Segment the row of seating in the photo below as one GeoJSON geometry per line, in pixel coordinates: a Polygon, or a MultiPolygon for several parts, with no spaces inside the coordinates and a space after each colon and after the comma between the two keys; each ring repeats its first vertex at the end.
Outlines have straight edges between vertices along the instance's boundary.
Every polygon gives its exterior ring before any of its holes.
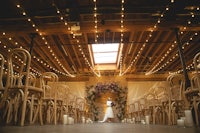
{"type": "Polygon", "coordinates": [[[177,124],[177,120],[185,116],[184,113],[185,110],[190,110],[194,112],[194,122],[195,122],[197,126],[199,126],[200,118],[199,111],[200,113],[200,72],[199,74],[200,67],[198,66],[200,63],[200,53],[198,53],[194,58],[195,73],[191,75],[190,81],[191,83],[191,87],[187,88],[185,88],[185,79],[183,75],[181,74],[170,74],[167,79],[169,86],[168,88],[160,87],[155,88],[150,92],[134,102],[127,106],[127,117],[131,119],[135,117],[136,123],[137,121],[139,122],[143,119],[145,119],[145,116],[150,116],[151,123],[154,124],[162,124],[175,125],[177,124]],[[156,94],[154,90],[158,90],[159,89],[163,90],[161,94],[156,94]]]}
{"type": "Polygon", "coordinates": [[[5,62],[4,56],[0,54],[1,67],[0,72],[0,124],[12,124],[17,125],[24,126],[24,124],[34,124],[39,121],[40,125],[47,124],[56,124],[63,121],[63,115],[67,114],[75,119],[75,122],[81,122],[81,117],[85,115],[85,99],[78,97],[70,92],[69,86],[62,84],[58,84],[58,77],[55,73],[51,72],[45,72],[37,79],[30,71],[31,57],[28,51],[24,49],[20,48],[16,48],[11,51],[8,56],[7,61],[7,69],[4,64],[5,62]],[[8,69],[6,73],[7,73],[5,77],[6,81],[3,85],[4,74],[4,70],[8,69]]]}

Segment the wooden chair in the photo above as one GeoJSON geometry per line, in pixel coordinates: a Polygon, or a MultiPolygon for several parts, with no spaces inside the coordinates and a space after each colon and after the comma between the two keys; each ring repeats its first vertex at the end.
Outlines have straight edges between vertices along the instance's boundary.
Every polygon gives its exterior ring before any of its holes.
{"type": "Polygon", "coordinates": [[[86,102],[84,98],[79,97],[77,98],[76,99],[76,106],[75,104],[76,108],[75,106],[76,110],[75,109],[76,112],[76,117],[75,122],[79,123],[82,122],[82,117],[85,117],[86,107],[86,102]]]}
{"type": "MultiPolygon", "coordinates": [[[[24,126],[26,117],[27,107],[27,101],[29,100],[29,96],[35,99],[34,97],[37,97],[38,103],[37,109],[40,113],[39,117],[41,126],[43,123],[41,112],[41,106],[42,94],[43,92],[41,88],[36,87],[31,84],[30,83],[31,76],[30,71],[31,56],[27,50],[21,48],[17,48],[12,50],[11,51],[8,56],[8,68],[7,77],[4,95],[3,100],[7,100],[6,99],[10,101],[9,105],[9,109],[7,113],[7,118],[6,123],[10,123],[11,118],[14,118],[14,123],[20,122],[20,126],[24,126]],[[20,67],[15,67],[18,66],[20,67]]],[[[37,115],[37,113],[34,114],[37,115]]],[[[32,107],[31,110],[33,109],[32,107]]]]}
{"type": "Polygon", "coordinates": [[[37,89],[37,90],[41,90],[41,93],[36,93],[33,91],[34,92],[30,91],[29,92],[30,94],[28,98],[28,103],[27,101],[29,109],[29,110],[28,114],[29,112],[29,122],[30,124],[34,124],[36,121],[38,117],[39,114],[40,124],[43,125],[42,110],[42,103],[43,91],[41,87],[40,88],[36,87],[36,84],[37,80],[35,76],[36,75],[34,75],[31,73],[30,72],[29,79],[29,86],[31,86],[37,89]]]}
{"type": "Polygon", "coordinates": [[[153,101],[154,110],[155,124],[165,124],[166,122],[166,115],[167,117],[166,113],[165,108],[168,103],[169,99],[169,95],[166,87],[158,86],[154,88],[154,90],[153,94],[155,94],[153,101]]]}
{"type": "Polygon", "coordinates": [[[146,99],[146,107],[148,110],[148,114],[152,120],[152,123],[155,124],[156,124],[156,111],[158,103],[158,99],[157,99],[155,94],[152,92],[153,93],[148,93],[147,96],[146,94],[144,98],[146,99]]]}
{"type": "Polygon", "coordinates": [[[134,104],[133,103],[128,105],[127,106],[127,115],[128,117],[127,118],[131,119],[135,116],[133,115],[134,111],[134,104]]]}
{"type": "Polygon", "coordinates": [[[133,110],[135,119],[136,122],[140,122],[141,120],[141,115],[140,102],[138,100],[133,102],[134,108],[134,112],[133,110]]]}
{"type": "Polygon", "coordinates": [[[185,94],[187,98],[190,102],[191,103],[191,107],[194,109],[195,117],[196,125],[199,126],[200,120],[200,114],[199,116],[200,108],[199,110],[200,104],[200,72],[199,74],[200,67],[199,69],[200,65],[200,52],[196,54],[193,60],[194,63],[195,73],[193,73],[191,79],[190,78],[191,87],[187,88],[187,91],[186,89],[185,94]]]}
{"type": "Polygon", "coordinates": [[[0,110],[2,108],[3,104],[4,101],[2,100],[4,91],[5,89],[3,83],[3,76],[4,72],[3,69],[4,71],[4,66],[5,60],[3,55],[1,53],[0,56],[0,110]]]}
{"type": "Polygon", "coordinates": [[[63,114],[67,115],[68,113],[68,95],[70,91],[70,89],[68,85],[62,84],[63,85],[59,85],[59,87],[63,88],[63,92],[64,90],[63,95],[63,114]]]}
{"type": "Polygon", "coordinates": [[[197,74],[200,70],[200,52],[196,54],[193,60],[194,64],[194,67],[197,74]]]}
{"type": "Polygon", "coordinates": [[[200,52],[196,54],[193,60],[196,74],[197,74],[194,79],[194,81],[196,84],[196,86],[192,86],[194,90],[194,88],[195,88],[199,90],[198,96],[199,95],[200,97],[200,80],[199,76],[200,66],[200,52]]]}
{"type": "Polygon", "coordinates": [[[162,114],[162,116],[159,121],[162,121],[161,124],[166,124],[167,122],[167,116],[168,110],[169,104],[168,106],[169,102],[169,95],[167,89],[168,88],[162,87],[158,87],[155,89],[161,89],[162,91],[161,93],[157,94],[157,97],[159,101],[159,104],[157,106],[158,112],[156,113],[156,117],[158,117],[158,114],[162,114]]]}
{"type": "Polygon", "coordinates": [[[63,123],[63,117],[66,105],[65,101],[65,97],[66,97],[69,91],[69,87],[67,85],[63,84],[58,84],[56,88],[55,97],[57,105],[56,104],[57,108],[57,121],[61,123],[62,121],[63,123]]]}
{"type": "Polygon", "coordinates": [[[4,87],[3,80],[4,70],[4,66],[5,60],[3,55],[1,53],[0,56],[0,124],[3,123],[4,119],[5,119],[2,112],[8,109],[4,106],[6,103],[5,98],[4,99],[3,101],[3,96],[6,97],[4,95],[5,85],[4,87]]]}
{"type": "Polygon", "coordinates": [[[169,93],[168,91],[169,96],[168,109],[168,124],[171,125],[175,125],[177,121],[178,117],[179,117],[184,114],[182,114],[184,110],[183,107],[184,109],[184,100],[183,96],[184,98],[185,84],[185,80],[183,76],[184,75],[178,74],[172,74],[168,76],[167,80],[170,86],[169,90],[168,88],[169,93]]]}
{"type": "Polygon", "coordinates": [[[55,84],[58,82],[58,77],[55,73],[51,72],[44,72],[40,78],[40,83],[43,90],[44,91],[43,96],[43,103],[44,113],[43,111],[46,120],[45,120],[48,124],[52,123],[56,125],[58,121],[59,118],[56,116],[58,116],[57,112],[58,113],[59,108],[58,104],[59,105],[61,101],[61,105],[63,101],[59,99],[58,95],[59,91],[58,89],[58,85],[55,84]]]}
{"type": "Polygon", "coordinates": [[[68,95],[67,96],[67,100],[68,112],[67,112],[69,116],[74,118],[76,120],[77,119],[76,110],[76,98],[78,97],[69,91],[68,95]]]}

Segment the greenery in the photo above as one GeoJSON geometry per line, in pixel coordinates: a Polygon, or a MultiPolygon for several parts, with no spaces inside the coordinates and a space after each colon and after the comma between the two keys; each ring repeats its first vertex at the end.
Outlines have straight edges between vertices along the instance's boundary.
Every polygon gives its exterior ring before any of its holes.
{"type": "Polygon", "coordinates": [[[115,82],[111,82],[113,83],[97,83],[94,87],[94,85],[86,87],[86,98],[88,106],[89,112],[94,116],[94,120],[97,121],[98,119],[98,115],[99,113],[98,108],[95,103],[96,99],[101,96],[101,94],[108,92],[110,92],[115,93],[116,97],[117,98],[113,101],[116,103],[115,109],[116,108],[118,112],[117,111],[117,116],[120,121],[125,117],[126,106],[127,98],[127,87],[121,87],[115,82]]]}

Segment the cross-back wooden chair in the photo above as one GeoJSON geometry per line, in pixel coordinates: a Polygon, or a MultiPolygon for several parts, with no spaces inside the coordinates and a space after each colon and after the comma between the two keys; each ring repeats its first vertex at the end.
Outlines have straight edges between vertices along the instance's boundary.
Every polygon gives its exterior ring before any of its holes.
{"type": "Polygon", "coordinates": [[[44,92],[43,95],[43,107],[44,111],[43,111],[45,118],[46,123],[50,124],[52,123],[56,125],[57,123],[58,117],[57,119],[58,105],[57,107],[58,103],[56,102],[60,101],[57,99],[57,94],[58,92],[56,83],[58,82],[58,75],[53,72],[45,72],[41,75],[40,80],[40,84],[44,92]]]}
{"type": "Polygon", "coordinates": [[[131,119],[135,116],[133,114],[134,112],[134,104],[132,103],[128,105],[127,106],[127,115],[129,119],[131,119]]]}
{"type": "Polygon", "coordinates": [[[2,108],[3,104],[4,101],[2,100],[4,91],[5,89],[3,83],[3,78],[4,70],[4,66],[5,60],[3,55],[1,53],[0,56],[0,110],[2,108]]]}
{"type": "Polygon", "coordinates": [[[177,121],[178,117],[180,117],[181,114],[182,116],[184,109],[183,111],[184,105],[184,99],[185,83],[185,79],[183,75],[181,74],[172,74],[168,76],[167,80],[169,84],[169,86],[170,86],[168,90],[169,92],[169,102],[168,107],[169,105],[168,112],[168,124],[171,125],[175,125],[177,121]]]}
{"type": "Polygon", "coordinates": [[[79,122],[79,124],[82,120],[82,117],[85,117],[86,106],[86,102],[84,98],[78,97],[77,96],[75,103],[76,101],[76,106],[75,104],[76,108],[75,106],[76,110],[75,109],[76,113],[76,117],[75,122],[79,122]]]}
{"type": "Polygon", "coordinates": [[[192,74],[191,79],[190,78],[191,87],[187,88],[186,92],[185,90],[185,95],[186,95],[188,100],[189,100],[191,104],[191,108],[195,109],[194,110],[195,116],[195,121],[197,126],[199,126],[200,120],[200,114],[199,116],[200,108],[200,52],[198,53],[197,53],[193,59],[194,67],[195,69],[195,73],[192,74]]]}
{"type": "Polygon", "coordinates": [[[134,115],[136,122],[142,121],[141,120],[141,112],[140,103],[138,99],[137,101],[135,101],[133,102],[134,108],[134,115]]]}
{"type": "Polygon", "coordinates": [[[150,117],[152,120],[153,124],[156,124],[156,109],[155,108],[157,107],[158,103],[158,99],[157,99],[155,94],[153,92],[149,92],[149,93],[144,96],[144,97],[146,100],[146,107],[147,105],[146,109],[147,108],[149,113],[147,114],[151,116],[150,117]]]}
{"type": "Polygon", "coordinates": [[[2,97],[5,97],[4,94],[5,87],[3,83],[4,68],[4,66],[5,60],[3,55],[1,53],[0,55],[0,123],[3,123],[4,119],[5,119],[3,115],[3,111],[5,111],[7,106],[5,106],[6,100],[5,102],[5,98],[2,97]]]}
{"type": "MultiPolygon", "coordinates": [[[[26,115],[28,107],[27,106],[27,102],[30,101],[31,96],[34,100],[35,98],[33,97],[36,97],[38,101],[37,109],[40,113],[39,118],[41,126],[43,124],[41,112],[41,101],[42,93],[43,93],[42,89],[37,87],[33,86],[33,84],[30,84],[31,80],[30,80],[32,76],[31,77],[30,69],[31,57],[28,51],[24,49],[20,48],[17,48],[12,50],[11,51],[8,56],[8,62],[7,60],[8,66],[7,78],[6,82],[5,91],[4,95],[3,100],[9,100],[9,108],[7,112],[7,118],[6,123],[12,122],[13,120],[16,125],[19,121],[20,125],[20,126],[24,126],[26,117],[26,119],[31,118],[26,115]]],[[[36,112],[34,117],[36,117],[38,113],[37,114],[36,112]]],[[[33,108],[29,109],[33,111],[33,108]]]]}
{"type": "Polygon", "coordinates": [[[65,99],[69,91],[68,89],[69,89],[67,85],[63,84],[57,84],[56,87],[57,85],[56,89],[57,88],[56,90],[55,97],[57,104],[57,121],[61,123],[62,121],[63,123],[63,115],[64,115],[66,110],[66,106],[65,99]]]}
{"type": "Polygon", "coordinates": [[[77,118],[76,111],[76,100],[77,96],[70,91],[69,92],[67,96],[67,106],[68,110],[67,114],[71,117],[74,118],[74,119],[76,123],[77,118]]]}

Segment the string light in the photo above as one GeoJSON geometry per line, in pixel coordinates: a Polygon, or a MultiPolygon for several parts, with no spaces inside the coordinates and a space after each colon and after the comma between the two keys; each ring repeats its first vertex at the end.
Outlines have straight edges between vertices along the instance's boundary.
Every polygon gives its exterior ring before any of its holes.
{"type": "MultiPolygon", "coordinates": [[[[161,70],[165,67],[171,62],[176,59],[174,58],[177,57],[178,57],[178,53],[176,53],[173,57],[172,55],[172,59],[171,57],[168,61],[158,68],[157,68],[167,56],[165,56],[161,59],[163,60],[161,60],[149,71],[145,73],[145,75],[149,75],[157,72],[160,70],[161,70]]],[[[189,41],[191,41],[193,40],[194,36],[197,36],[198,34],[196,31],[193,36],[192,34],[192,37],[190,37],[188,42],[185,42],[187,43],[183,44],[182,49],[186,49],[184,48],[190,44],[189,41]]],[[[193,13],[191,13],[191,18],[193,19],[195,18],[195,14],[193,13]]],[[[193,20],[188,20],[187,23],[189,25],[191,25],[192,21],[193,20]]],[[[171,47],[175,45],[172,45],[168,50],[166,54],[165,55],[167,54],[168,56],[169,52],[168,53],[169,49],[171,49],[171,47]]],[[[188,28],[185,26],[184,25],[183,30],[185,30],[188,28]]],[[[184,33],[185,32],[181,31],[180,34],[183,35],[184,33]]]]}
{"type": "MultiPolygon", "coordinates": [[[[30,68],[33,72],[32,73],[37,76],[40,76],[41,74],[41,73],[34,69],[30,67],[30,68]]],[[[26,65],[19,57],[19,60],[17,55],[15,55],[14,58],[20,62],[22,64],[26,65]]],[[[13,63],[13,68],[19,69],[20,67],[14,64],[13,63]]],[[[8,70],[9,69],[3,68],[4,70],[4,74],[7,74],[8,70]]],[[[18,72],[14,72],[14,74],[19,76],[19,73],[18,72]]],[[[11,49],[8,49],[8,52],[11,52],[11,49]]],[[[5,64],[7,62],[6,58],[5,60],[5,64]]],[[[5,49],[7,48],[5,47],[4,47],[5,49]]],[[[0,43],[1,45],[1,40],[0,43]]],[[[16,62],[16,61],[15,60],[15,62],[16,62]]]]}
{"type": "Polygon", "coordinates": [[[120,47],[119,58],[120,60],[119,61],[120,71],[119,76],[122,76],[123,75],[122,71],[123,67],[123,57],[122,53],[124,44],[123,39],[124,34],[123,36],[124,32],[124,0],[122,0],[121,3],[121,21],[120,22],[121,28],[120,32],[121,30],[120,38],[121,36],[120,43],[121,44],[120,47]]]}
{"type": "MultiPolygon", "coordinates": [[[[46,61],[43,61],[35,56],[33,56],[33,60],[34,59],[42,64],[48,68],[53,70],[57,73],[61,74],[65,76],[68,76],[68,74],[61,72],[55,68],[49,65],[48,66],[45,64],[48,64],[44,62],[46,61]]],[[[6,39],[7,38],[12,44],[12,41],[14,41],[14,39],[10,37],[7,37],[5,32],[3,32],[3,33],[6,39]]],[[[30,67],[31,70],[37,71],[38,72],[34,74],[36,75],[41,75],[41,72],[38,71],[30,67]]],[[[3,46],[5,50],[6,48],[9,53],[10,51],[12,50],[6,47],[8,46],[5,45],[3,46]]],[[[18,46],[19,43],[17,42],[15,42],[15,45],[19,47],[20,48],[26,49],[21,46],[18,46]]],[[[15,58],[18,58],[16,55],[15,58]]],[[[0,43],[1,45],[1,40],[0,43]]]]}
{"type": "Polygon", "coordinates": [[[100,71],[96,72],[93,66],[91,65],[84,52],[81,45],[78,45],[79,49],[79,50],[81,53],[85,61],[85,62],[96,76],[98,77],[102,76],[101,75],[100,71]]]}
{"type": "MultiPolygon", "coordinates": [[[[176,54],[169,59],[168,60],[168,61],[161,66],[155,70],[155,68],[159,66],[164,59],[165,57],[166,59],[166,56],[162,58],[163,59],[159,61],[152,70],[146,73],[146,75],[149,75],[157,72],[165,67],[174,60],[179,57],[178,54],[178,52],[176,52],[176,54]]],[[[183,48],[184,49],[186,49],[184,48],[188,46],[192,43],[188,43],[193,40],[189,40],[188,42],[184,43],[183,48]]],[[[194,34],[198,32],[195,32],[192,36],[191,38],[195,38],[193,37],[197,35],[194,34]]],[[[174,72],[176,73],[180,73],[180,71],[176,71],[178,72],[174,72]]]]}
{"type": "Polygon", "coordinates": [[[95,0],[93,0],[94,4],[94,22],[95,36],[95,43],[98,43],[98,24],[97,11],[97,1],[95,0]]]}
{"type": "MultiPolygon", "coordinates": [[[[86,56],[84,51],[83,50],[82,46],[78,43],[80,43],[79,38],[78,40],[74,33],[73,30],[72,32],[69,24],[65,19],[59,19],[63,21],[65,26],[67,26],[68,31],[72,34],[73,34],[73,39],[75,39],[77,44],[79,48],[79,50],[83,58],[84,58],[85,64],[87,64],[94,74],[98,77],[100,77],[101,76],[100,71],[96,72],[94,68],[89,62],[89,61],[86,56]]],[[[63,17],[59,9],[56,5],[55,3],[51,4],[56,8],[57,14],[61,15],[60,16],[60,17],[64,18],[63,17]]],[[[96,0],[93,1],[96,3],[96,0]]],[[[96,21],[97,23],[97,20],[96,21]]]]}
{"type": "MultiPolygon", "coordinates": [[[[35,30],[40,36],[44,42],[52,52],[52,54],[50,55],[52,55],[54,59],[57,58],[55,54],[48,43],[47,40],[42,34],[39,29],[36,25],[29,17],[29,15],[28,17],[25,11],[21,6],[22,5],[18,4],[17,7],[18,8],[21,10],[23,15],[29,18],[27,20],[30,24],[31,22],[32,27],[36,29],[35,30]]],[[[57,60],[54,60],[58,63],[58,67],[59,66],[67,73],[65,74],[71,77],[75,77],[75,75],[73,75],[70,73],[69,72],[61,63],[58,59],[57,60]]]]}
{"type": "Polygon", "coordinates": [[[122,71],[122,74],[120,75],[122,75],[126,74],[133,65],[139,58],[137,57],[139,57],[146,46],[146,45],[149,41],[151,37],[152,38],[153,31],[154,32],[157,28],[157,27],[161,22],[161,17],[162,19],[168,10],[169,12],[171,4],[175,2],[173,0],[170,5],[170,3],[166,6],[165,10],[161,13],[160,17],[158,18],[156,22],[151,29],[149,35],[148,35],[146,40],[144,44],[142,46],[137,53],[137,54],[133,60],[131,61],[129,65],[123,73],[122,71]]]}

